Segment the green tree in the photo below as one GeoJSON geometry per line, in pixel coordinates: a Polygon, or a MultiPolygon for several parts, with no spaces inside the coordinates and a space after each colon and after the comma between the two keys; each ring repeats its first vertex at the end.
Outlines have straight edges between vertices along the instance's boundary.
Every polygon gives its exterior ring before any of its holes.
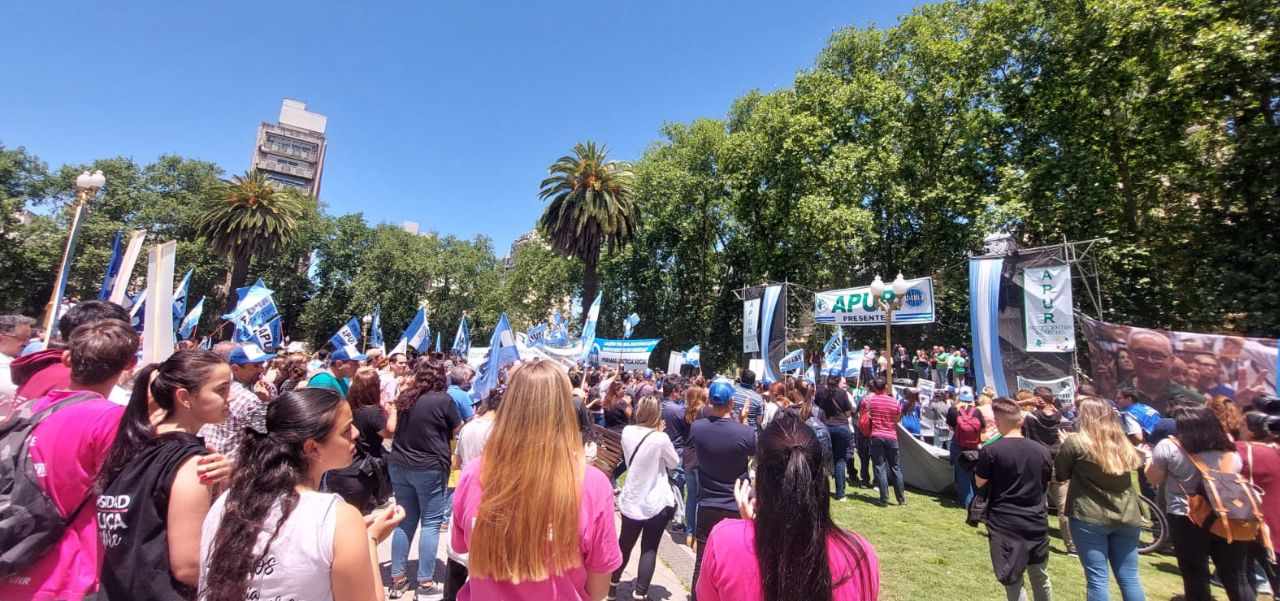
{"type": "Polygon", "coordinates": [[[572,154],[561,157],[549,167],[550,176],[540,183],[540,199],[551,201],[538,222],[538,229],[556,250],[582,261],[584,269],[582,299],[587,306],[593,301],[598,288],[598,264],[601,251],[606,250],[611,253],[629,242],[640,222],[633,197],[631,165],[625,162],[607,160],[608,149],[589,141],[574,146],[572,154]]]}
{"type": "Polygon", "coordinates": [[[267,260],[275,257],[289,245],[296,233],[297,221],[307,203],[315,202],[291,189],[279,187],[256,170],[214,186],[208,192],[205,210],[196,218],[195,226],[200,236],[209,242],[217,255],[232,263],[225,284],[219,291],[219,306],[227,307],[231,292],[245,284],[251,259],[267,260]]]}

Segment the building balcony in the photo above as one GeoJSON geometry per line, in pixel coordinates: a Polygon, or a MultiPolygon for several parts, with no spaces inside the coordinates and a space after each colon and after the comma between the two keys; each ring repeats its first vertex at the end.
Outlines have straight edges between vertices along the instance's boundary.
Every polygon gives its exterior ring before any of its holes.
{"type": "Polygon", "coordinates": [[[311,162],[317,161],[319,155],[315,152],[310,152],[297,149],[291,146],[277,143],[268,140],[260,144],[260,150],[263,152],[281,155],[311,162]]]}
{"type": "Polygon", "coordinates": [[[294,166],[268,158],[257,161],[257,168],[268,171],[289,174],[309,179],[313,179],[315,174],[315,169],[308,167],[294,166]]]}

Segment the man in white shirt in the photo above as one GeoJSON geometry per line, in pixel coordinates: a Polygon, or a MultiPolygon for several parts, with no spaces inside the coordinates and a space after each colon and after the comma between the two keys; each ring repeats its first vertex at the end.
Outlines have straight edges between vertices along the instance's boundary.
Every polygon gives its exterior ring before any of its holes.
{"type": "Polygon", "coordinates": [[[0,405],[6,404],[8,399],[12,399],[16,393],[17,387],[12,380],[10,369],[11,362],[20,356],[23,349],[30,339],[32,327],[36,323],[31,317],[16,315],[0,315],[0,400],[0,405]]]}

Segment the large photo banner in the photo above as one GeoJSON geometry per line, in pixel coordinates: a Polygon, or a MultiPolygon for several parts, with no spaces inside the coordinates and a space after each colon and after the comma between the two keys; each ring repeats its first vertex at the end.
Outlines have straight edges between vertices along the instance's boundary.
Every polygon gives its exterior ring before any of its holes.
{"type": "MultiPolygon", "coordinates": [[[[819,292],[815,296],[814,322],[819,324],[836,325],[872,326],[885,324],[885,314],[878,306],[875,298],[871,295],[869,286],[819,292]]],[[[892,323],[898,325],[933,323],[936,319],[932,277],[907,279],[908,288],[902,309],[893,312],[892,323]]]]}
{"type": "Polygon", "coordinates": [[[1075,350],[1075,336],[1070,268],[1066,265],[1054,265],[1025,269],[1023,275],[1025,334],[1025,351],[1030,352],[1071,352],[1075,350]]]}
{"type": "Polygon", "coordinates": [[[641,370],[648,367],[651,353],[661,340],[657,339],[615,340],[597,338],[594,342],[593,346],[589,353],[589,362],[605,366],[615,367],[621,364],[622,369],[631,370],[641,370]]]}
{"type": "Polygon", "coordinates": [[[1157,330],[1107,323],[1080,316],[1080,322],[1089,346],[1094,385],[1105,398],[1113,398],[1118,388],[1132,388],[1145,395],[1153,408],[1165,413],[1171,399],[1180,398],[1193,403],[1202,403],[1208,398],[1220,396],[1234,400],[1238,404],[1248,406],[1257,395],[1276,395],[1276,373],[1278,366],[1277,339],[1269,339],[1157,330]]]}

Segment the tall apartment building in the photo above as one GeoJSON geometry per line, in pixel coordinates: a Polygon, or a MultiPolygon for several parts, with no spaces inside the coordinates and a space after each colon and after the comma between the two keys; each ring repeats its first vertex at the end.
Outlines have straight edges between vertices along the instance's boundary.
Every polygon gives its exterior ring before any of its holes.
{"type": "Polygon", "coordinates": [[[252,167],[264,173],[268,178],[281,184],[297,188],[314,197],[319,198],[326,147],[325,131],[327,124],[327,116],[307,111],[305,102],[286,99],[282,103],[278,123],[263,122],[259,125],[253,158],[252,167]]]}

